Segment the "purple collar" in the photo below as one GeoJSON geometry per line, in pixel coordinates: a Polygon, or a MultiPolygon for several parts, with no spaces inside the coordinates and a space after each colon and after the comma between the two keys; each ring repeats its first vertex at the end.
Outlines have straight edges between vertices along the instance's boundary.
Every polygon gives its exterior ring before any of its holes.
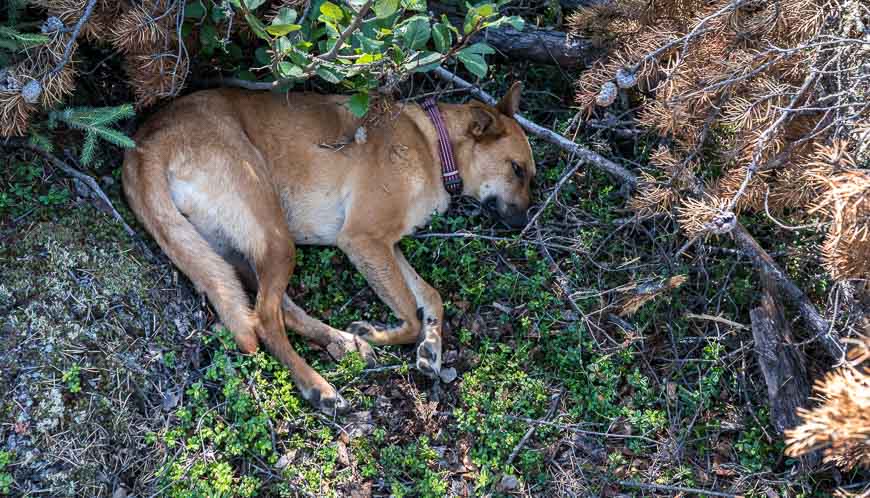
{"type": "Polygon", "coordinates": [[[434,97],[430,97],[422,103],[422,108],[426,111],[434,126],[438,135],[439,151],[442,173],[442,177],[445,188],[450,194],[455,195],[461,194],[462,190],[462,180],[456,167],[455,160],[450,140],[436,101],[434,97]]]}

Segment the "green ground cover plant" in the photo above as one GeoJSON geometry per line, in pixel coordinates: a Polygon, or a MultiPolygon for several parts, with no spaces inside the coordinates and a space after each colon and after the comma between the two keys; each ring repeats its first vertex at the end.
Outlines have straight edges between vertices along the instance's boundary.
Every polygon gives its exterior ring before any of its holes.
{"type": "MultiPolygon", "coordinates": [[[[663,212],[640,218],[625,186],[585,163],[569,176],[577,157],[537,137],[531,139],[538,171],[534,201],[543,213],[522,233],[507,230],[464,198],[399,245],[412,266],[442,294],[445,306],[444,368],[456,374],[434,382],[415,371],[413,348],[378,347],[379,365],[370,368],[355,354],[336,362],[324,351],[292,334],[294,346],[354,407],[347,416],[328,418],[312,410],[296,392],[288,372],[266,353],[242,355],[212,310],[150,240],[126,208],[120,183],[121,158],[139,121],[176,95],[219,84],[346,93],[366,126],[377,126],[392,107],[434,92],[444,101],[466,101],[470,96],[431,77],[436,64],[474,80],[492,95],[501,95],[515,79],[525,82],[522,114],[590,150],[617,159],[633,171],[649,170],[663,182],[660,132],[625,123],[642,100],[626,93],[605,110],[578,113],[575,82],[585,69],[503,57],[483,29],[564,29],[567,2],[426,3],[393,0],[339,2],[154,0],[119,3],[97,0],[68,63],[52,78],[36,74],[57,65],[90,0],[8,2],[0,33],[0,108],[11,110],[1,135],[17,135],[0,157],[0,496],[542,496],[705,496],[703,490],[750,497],[827,497],[840,488],[860,494],[868,479],[859,466],[837,471],[830,463],[809,468],[787,450],[769,407],[767,387],[755,353],[750,312],[758,306],[763,283],[745,251],[728,237],[687,237],[680,220],[663,212]],[[89,175],[108,196],[131,235],[87,185],[53,166],[45,152],[89,175]],[[24,102],[16,77],[42,85],[37,102],[24,102]],[[142,16],[154,14],[154,37],[130,37],[142,16]],[[167,56],[165,71],[154,73],[144,58],[167,56]],[[340,42],[359,16],[366,21],[340,42]],[[41,27],[55,17],[64,28],[41,27]]],[[[780,228],[808,223],[804,213],[747,210],[738,218],[817,307],[851,327],[859,324],[861,308],[840,306],[851,296],[817,254],[826,234],[780,228]]],[[[339,250],[303,246],[288,291],[306,311],[340,329],[359,319],[387,323],[395,319],[339,250]]],[[[811,380],[832,366],[790,303],[784,305],[811,380]]],[[[704,182],[723,176],[722,146],[740,130],[717,128],[694,170],[704,182]]]]}

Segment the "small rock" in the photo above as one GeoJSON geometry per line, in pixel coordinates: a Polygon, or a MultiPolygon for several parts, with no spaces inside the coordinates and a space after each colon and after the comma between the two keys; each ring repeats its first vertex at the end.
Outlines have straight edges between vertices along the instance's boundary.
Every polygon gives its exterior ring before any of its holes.
{"type": "Polygon", "coordinates": [[[500,492],[509,492],[514,490],[518,488],[519,484],[518,480],[514,475],[504,474],[496,486],[496,490],[500,492]]]}
{"type": "Polygon", "coordinates": [[[448,350],[444,355],[443,360],[443,364],[448,365],[454,363],[458,359],[459,353],[455,350],[448,350]]]}
{"type": "Polygon", "coordinates": [[[296,453],[296,449],[289,451],[281,456],[277,462],[276,461],[275,468],[278,470],[282,470],[289,466],[295,459],[296,453]]]}
{"type": "Polygon", "coordinates": [[[457,372],[455,368],[451,367],[440,370],[440,374],[439,374],[442,382],[448,384],[454,381],[458,377],[457,372]]]}
{"type": "Polygon", "coordinates": [[[362,411],[349,414],[346,418],[348,423],[346,430],[350,440],[371,434],[374,429],[374,422],[370,411],[362,411]]]}

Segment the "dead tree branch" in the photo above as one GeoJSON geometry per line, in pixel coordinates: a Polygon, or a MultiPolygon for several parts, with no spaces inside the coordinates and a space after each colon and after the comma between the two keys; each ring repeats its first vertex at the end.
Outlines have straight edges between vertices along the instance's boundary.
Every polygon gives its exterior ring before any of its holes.
{"type": "MultiPolygon", "coordinates": [[[[838,364],[843,358],[843,350],[833,333],[833,325],[821,316],[804,292],[795,284],[788,277],[778,266],[769,255],[747,231],[741,224],[737,223],[731,234],[750,258],[757,270],[770,277],[779,289],[798,307],[807,327],[822,343],[824,348],[838,364]]],[[[597,153],[579,145],[557,133],[526,119],[519,115],[514,115],[515,119],[529,133],[555,145],[615,177],[629,188],[636,186],[638,181],[636,176],[621,166],[597,153]]],[[[433,73],[441,79],[467,89],[472,95],[489,104],[495,104],[496,100],[491,95],[447,70],[442,68],[436,68],[433,73]]]]}

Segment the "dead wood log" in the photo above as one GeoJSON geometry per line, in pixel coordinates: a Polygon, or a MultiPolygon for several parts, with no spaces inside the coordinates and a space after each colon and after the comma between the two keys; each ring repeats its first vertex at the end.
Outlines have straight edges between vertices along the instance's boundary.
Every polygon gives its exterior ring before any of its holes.
{"type": "MultiPolygon", "coordinates": [[[[796,305],[806,326],[816,339],[821,340],[825,350],[837,364],[843,361],[844,355],[843,350],[834,334],[833,325],[824,319],[803,291],[788,278],[787,274],[780,269],[770,256],[741,224],[737,223],[731,234],[750,258],[756,269],[764,275],[770,276],[778,289],[796,305]]],[[[513,117],[529,133],[553,144],[613,176],[629,189],[637,185],[637,177],[632,173],[613,161],[517,114],[513,117]]],[[[447,70],[439,67],[432,71],[434,75],[458,87],[467,89],[472,95],[485,102],[493,105],[497,102],[491,95],[447,70]]]]}
{"type": "MultiPolygon", "coordinates": [[[[525,60],[537,63],[555,65],[566,67],[582,67],[590,64],[603,53],[588,40],[571,36],[564,32],[556,30],[539,28],[527,24],[521,31],[508,26],[490,28],[474,35],[469,42],[485,41],[499,53],[507,58],[525,60]]],[[[430,6],[435,16],[446,15],[454,25],[462,26],[464,13],[460,12],[456,6],[440,3],[432,3],[430,6]]]]}
{"type": "Polygon", "coordinates": [[[588,66],[601,55],[601,50],[597,48],[588,40],[572,36],[560,31],[536,28],[527,26],[521,31],[508,27],[490,28],[472,38],[473,42],[484,41],[494,48],[500,54],[510,59],[520,59],[542,64],[558,65],[564,67],[583,67],[588,66]]]}
{"type": "Polygon", "coordinates": [[[778,293],[775,287],[767,278],[765,283],[760,305],[750,311],[755,354],[766,383],[770,407],[771,422],[781,435],[786,430],[796,427],[800,422],[796,412],[797,408],[805,405],[810,393],[804,362],[799,350],[794,345],[789,324],[785,317],[783,308],[777,299],[778,293]]]}

